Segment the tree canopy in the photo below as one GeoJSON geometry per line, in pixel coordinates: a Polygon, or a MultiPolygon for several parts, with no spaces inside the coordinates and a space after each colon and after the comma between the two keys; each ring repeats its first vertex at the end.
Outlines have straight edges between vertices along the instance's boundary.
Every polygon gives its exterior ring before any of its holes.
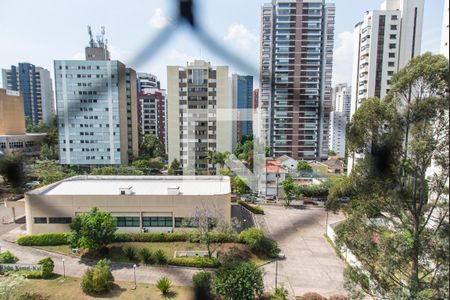
{"type": "MultiPolygon", "coordinates": [[[[332,187],[327,204],[331,208],[343,192],[351,196],[350,204],[345,207],[347,219],[336,228],[338,248],[345,244],[357,257],[385,296],[392,299],[448,299],[448,254],[449,240],[448,203],[449,135],[448,62],[444,56],[427,53],[411,60],[409,64],[392,77],[390,92],[382,102],[376,98],[366,99],[354,115],[349,127],[347,144],[350,151],[364,153],[364,157],[360,159],[349,177],[332,187]]],[[[352,281],[359,276],[347,276],[352,281]]]]}

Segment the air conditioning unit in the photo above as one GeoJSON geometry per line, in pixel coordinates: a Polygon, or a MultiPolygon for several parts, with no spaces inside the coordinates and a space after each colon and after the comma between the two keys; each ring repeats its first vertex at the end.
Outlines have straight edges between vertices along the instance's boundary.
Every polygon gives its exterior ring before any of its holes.
{"type": "Polygon", "coordinates": [[[168,195],[179,195],[180,193],[180,189],[179,191],[180,187],[178,186],[171,186],[173,187],[168,187],[168,195]]]}
{"type": "Polygon", "coordinates": [[[128,187],[119,187],[120,195],[132,195],[133,193],[132,186],[128,187]]]}

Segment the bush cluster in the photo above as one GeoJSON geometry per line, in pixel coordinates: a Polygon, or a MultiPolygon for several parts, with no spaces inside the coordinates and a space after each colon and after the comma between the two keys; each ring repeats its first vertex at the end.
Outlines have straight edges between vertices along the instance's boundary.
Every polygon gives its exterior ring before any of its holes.
{"type": "Polygon", "coordinates": [[[213,258],[201,257],[180,257],[176,258],[172,258],[168,260],[168,264],[170,265],[181,266],[189,267],[204,268],[218,268],[220,264],[220,263],[217,259],[213,258]]]}
{"type": "Polygon", "coordinates": [[[255,228],[250,228],[240,233],[240,237],[243,243],[247,244],[252,251],[260,253],[265,255],[271,258],[276,258],[280,252],[280,250],[276,242],[270,238],[265,236],[262,230],[255,228]]]}
{"type": "Polygon", "coordinates": [[[19,259],[15,256],[9,251],[7,251],[0,254],[0,263],[7,264],[12,264],[16,263],[19,259]]]}
{"type": "Polygon", "coordinates": [[[156,286],[160,291],[162,295],[166,296],[167,295],[170,293],[170,290],[172,286],[171,282],[167,277],[163,277],[157,281],[156,286]]]}
{"type": "Polygon", "coordinates": [[[143,233],[119,232],[115,233],[115,237],[114,241],[117,242],[177,242],[190,241],[192,233],[185,232],[163,233],[157,233],[153,232],[143,233]]]}
{"type": "Polygon", "coordinates": [[[87,269],[82,278],[81,286],[83,291],[86,293],[99,293],[107,291],[111,289],[114,279],[109,265],[109,261],[105,259],[97,261],[97,265],[91,268],[87,269]]]}
{"type": "Polygon", "coordinates": [[[69,244],[68,239],[71,234],[69,233],[48,233],[44,234],[34,234],[22,236],[17,239],[17,243],[22,246],[49,246],[64,245],[69,244]]]}
{"type": "Polygon", "coordinates": [[[195,294],[195,298],[198,299],[204,299],[206,300],[213,299],[212,292],[211,294],[212,286],[212,276],[209,272],[203,271],[202,271],[193,275],[192,279],[194,286],[195,294]]]}
{"type": "Polygon", "coordinates": [[[53,260],[49,257],[43,259],[38,262],[42,267],[41,272],[42,278],[48,278],[53,274],[54,264],[53,260]]]}
{"type": "Polygon", "coordinates": [[[253,205],[249,204],[244,201],[240,200],[238,200],[238,203],[250,211],[255,214],[264,214],[264,210],[258,205],[253,205]]]}

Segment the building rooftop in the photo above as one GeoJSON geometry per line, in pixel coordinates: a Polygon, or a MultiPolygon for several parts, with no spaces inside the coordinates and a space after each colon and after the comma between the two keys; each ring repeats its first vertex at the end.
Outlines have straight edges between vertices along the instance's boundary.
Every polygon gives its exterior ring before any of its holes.
{"type": "Polygon", "coordinates": [[[80,176],[75,176],[41,188],[28,192],[28,194],[49,195],[118,195],[122,194],[129,195],[222,195],[231,193],[230,180],[228,176],[89,176],[84,175],[80,176]]]}

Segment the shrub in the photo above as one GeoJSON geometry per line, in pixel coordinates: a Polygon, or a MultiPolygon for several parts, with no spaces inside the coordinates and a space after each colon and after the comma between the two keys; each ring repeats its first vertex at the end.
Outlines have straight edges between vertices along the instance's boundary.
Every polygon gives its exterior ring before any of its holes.
{"type": "Polygon", "coordinates": [[[154,259],[157,264],[166,264],[167,262],[167,258],[163,250],[159,249],[154,252],[154,259]]]}
{"type": "Polygon", "coordinates": [[[155,232],[149,233],[130,233],[120,232],[115,234],[114,242],[119,242],[181,242],[190,240],[191,233],[184,232],[178,233],[153,233],[155,232]]]}
{"type": "Polygon", "coordinates": [[[16,263],[19,259],[15,256],[9,251],[7,251],[0,254],[0,263],[8,264],[12,264],[16,263]]]}
{"type": "Polygon", "coordinates": [[[68,239],[71,234],[69,233],[48,233],[44,234],[34,234],[22,236],[17,239],[17,244],[24,246],[49,246],[64,245],[69,244],[68,239]]]}
{"type": "Polygon", "coordinates": [[[288,293],[287,289],[285,289],[283,285],[279,287],[276,287],[274,294],[272,298],[275,300],[287,300],[288,298],[288,293]]]}
{"type": "Polygon", "coordinates": [[[212,287],[212,277],[210,273],[205,271],[201,271],[193,275],[192,279],[193,281],[196,299],[212,299],[211,291],[212,287]]]}
{"type": "Polygon", "coordinates": [[[153,259],[151,251],[147,248],[142,248],[139,252],[141,259],[145,264],[151,264],[153,263],[153,259]]]}
{"type": "Polygon", "coordinates": [[[215,293],[227,300],[237,299],[244,300],[252,300],[259,297],[264,292],[264,287],[261,270],[257,266],[252,263],[246,262],[242,262],[238,263],[228,264],[219,269],[213,284],[215,293]]]}
{"type": "Polygon", "coordinates": [[[39,279],[43,278],[42,271],[34,270],[24,270],[12,271],[12,270],[7,273],[8,274],[13,274],[22,276],[28,279],[39,279]]]}
{"type": "Polygon", "coordinates": [[[25,292],[27,293],[21,295],[16,299],[19,300],[49,300],[50,298],[49,296],[45,296],[41,294],[37,293],[33,293],[25,292]]]}
{"type": "Polygon", "coordinates": [[[157,281],[156,286],[160,291],[162,294],[163,295],[167,295],[170,291],[171,286],[171,282],[167,277],[163,277],[157,281]]]}
{"type": "Polygon", "coordinates": [[[218,260],[214,258],[200,257],[181,257],[177,258],[172,258],[168,260],[168,264],[172,265],[189,267],[204,268],[218,268],[220,264],[218,260]]]}
{"type": "Polygon", "coordinates": [[[42,265],[41,274],[42,272],[42,278],[48,278],[53,274],[54,264],[53,260],[49,257],[48,257],[39,261],[38,264],[42,265]]]}
{"type": "Polygon", "coordinates": [[[309,292],[307,293],[300,297],[301,300],[327,300],[326,298],[319,294],[314,292],[309,292]]]}
{"type": "Polygon", "coordinates": [[[249,204],[244,201],[240,200],[238,200],[238,203],[242,206],[249,210],[250,211],[255,214],[264,214],[264,210],[258,205],[253,205],[249,204]]]}
{"type": "Polygon", "coordinates": [[[97,262],[96,266],[93,267],[86,270],[85,274],[83,276],[81,284],[82,290],[86,293],[99,293],[109,291],[111,287],[114,280],[111,270],[109,266],[109,260],[103,259],[97,262]]]}
{"type": "Polygon", "coordinates": [[[267,255],[268,257],[275,258],[277,257],[280,251],[276,242],[273,240],[265,236],[261,229],[254,228],[250,228],[240,233],[240,237],[244,243],[248,245],[251,250],[257,252],[267,255]]]}
{"type": "Polygon", "coordinates": [[[133,261],[135,260],[137,255],[136,254],[136,250],[132,247],[126,247],[124,250],[124,252],[125,256],[129,259],[127,260],[133,261]]]}

